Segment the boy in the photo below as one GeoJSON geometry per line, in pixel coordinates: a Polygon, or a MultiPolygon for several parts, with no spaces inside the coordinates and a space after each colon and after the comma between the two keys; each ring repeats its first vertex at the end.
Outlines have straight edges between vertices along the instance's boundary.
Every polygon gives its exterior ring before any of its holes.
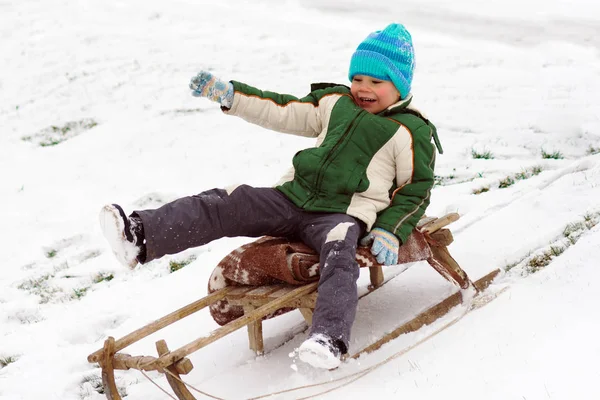
{"type": "Polygon", "coordinates": [[[308,339],[297,349],[300,359],[318,368],[335,368],[347,350],[357,304],[356,281],[359,275],[355,254],[359,239],[368,232],[361,243],[369,245],[381,264],[391,265],[397,262],[398,247],[413,230],[429,203],[434,174],[435,150],[432,139],[438,144],[434,126],[417,111],[408,107],[412,97],[410,92],[414,66],[414,54],[411,36],[401,24],[391,24],[383,30],[372,33],[360,44],[351,59],[349,72],[350,88],[341,85],[315,90],[303,98],[262,91],[239,82],[222,81],[208,72],[200,72],[190,83],[193,94],[219,103],[225,114],[238,116],[252,123],[277,131],[318,138],[315,146],[298,152],[293,159],[293,169],[273,188],[256,188],[244,185],[229,190],[215,189],[173,201],[155,210],[136,211],[127,216],[118,205],[105,205],[100,215],[102,228],[115,254],[122,263],[131,267],[224,237],[245,236],[284,236],[298,238],[320,253],[319,294],[308,339]]]}

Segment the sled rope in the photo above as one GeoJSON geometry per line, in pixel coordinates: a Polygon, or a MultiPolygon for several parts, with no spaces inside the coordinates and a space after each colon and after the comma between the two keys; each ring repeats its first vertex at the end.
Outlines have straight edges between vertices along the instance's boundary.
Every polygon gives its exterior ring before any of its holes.
{"type": "Polygon", "coordinates": [[[182,380],[182,379],[166,369],[165,368],[164,372],[169,374],[172,377],[185,385],[195,391],[205,396],[218,400],[226,400],[226,399],[212,395],[208,393],[196,388],[190,384],[182,380]]]}
{"type": "MultiPolygon", "coordinates": [[[[210,394],[196,388],[190,384],[185,382],[178,376],[165,368],[163,371],[165,374],[169,374],[172,377],[185,385],[190,388],[205,396],[212,398],[216,400],[227,400],[210,394]]],[[[143,371],[143,367],[148,365],[152,363],[153,361],[141,364],[138,360],[138,365],[136,365],[136,369],[137,369],[152,383],[172,399],[179,400],[175,397],[174,397],[159,385],[152,379],[143,371]]]]}
{"type": "Polygon", "coordinates": [[[150,363],[141,364],[141,358],[137,363],[136,368],[153,384],[159,389],[172,399],[176,400],[178,400],[174,397],[158,384],[144,372],[143,367],[149,364],[150,363]]]}
{"type": "MultiPolygon", "coordinates": [[[[281,394],[342,382],[341,384],[320,392],[307,396],[295,399],[298,400],[305,400],[314,398],[334,391],[350,384],[356,381],[370,373],[376,369],[407,353],[413,349],[434,337],[443,331],[456,324],[470,312],[486,305],[508,289],[508,286],[501,289],[497,292],[489,295],[476,295],[470,299],[469,303],[464,305],[464,310],[456,317],[443,325],[433,332],[427,335],[418,341],[405,348],[383,360],[361,371],[356,372],[349,375],[324,382],[300,386],[292,388],[248,398],[247,400],[258,400],[281,394]]],[[[163,371],[193,390],[205,396],[218,400],[226,400],[226,399],[215,396],[200,390],[196,388],[171,372],[166,369],[163,371]]],[[[156,386],[160,387],[155,383],[156,386]]]]}
{"type": "MultiPolygon", "coordinates": [[[[334,391],[350,384],[365,376],[374,370],[407,353],[416,347],[427,341],[458,322],[471,311],[482,307],[509,288],[505,287],[497,293],[484,298],[472,298],[469,304],[461,314],[425,337],[382,361],[362,371],[357,372],[353,374],[327,382],[290,389],[279,392],[283,393],[295,390],[338,382],[351,378],[354,378],[339,385],[324,391],[313,394],[305,397],[298,398],[295,400],[305,400],[314,398],[334,391]]],[[[264,396],[256,397],[248,400],[258,399],[274,395],[278,393],[275,393],[264,396]]]]}
{"type": "Polygon", "coordinates": [[[339,385],[324,391],[300,398],[295,400],[304,400],[313,398],[331,392],[348,385],[354,382],[385,364],[405,354],[458,322],[471,311],[479,308],[487,304],[492,300],[509,288],[505,287],[498,292],[492,295],[480,298],[476,296],[471,299],[468,305],[465,305],[464,311],[459,315],[433,332],[418,341],[396,353],[382,361],[364,370],[339,378],[330,381],[296,387],[247,399],[248,400],[257,400],[276,395],[304,389],[327,385],[338,382],[346,381],[339,385]]]}
{"type": "Polygon", "coordinates": [[[425,342],[456,323],[466,315],[470,310],[470,306],[465,309],[466,310],[457,317],[415,343],[385,359],[364,370],[356,372],[347,376],[335,379],[330,381],[301,386],[272,393],[267,394],[256,397],[250,398],[247,400],[258,400],[276,395],[304,389],[327,385],[339,382],[346,381],[334,387],[305,397],[298,398],[295,400],[305,400],[314,398],[318,396],[326,394],[348,385],[365,376],[376,369],[405,354],[414,348],[425,342]]]}
{"type": "Polygon", "coordinates": [[[172,399],[177,400],[177,398],[176,398],[169,393],[163,388],[159,385],[142,370],[140,368],[140,372],[153,384],[164,393],[169,397],[172,399]]]}

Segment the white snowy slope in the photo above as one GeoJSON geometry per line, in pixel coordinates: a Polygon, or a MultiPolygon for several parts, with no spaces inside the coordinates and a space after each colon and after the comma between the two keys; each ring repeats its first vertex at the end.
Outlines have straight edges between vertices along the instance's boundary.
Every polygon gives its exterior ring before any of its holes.
{"type": "MultiPolygon", "coordinates": [[[[297,311],[265,322],[266,356],[257,358],[248,348],[244,329],[191,355],[194,370],[184,378],[195,387],[220,398],[243,399],[326,381],[331,384],[275,395],[274,399],[317,398],[503,399],[600,399],[598,291],[600,245],[600,108],[596,103],[600,87],[600,7],[592,0],[416,1],[301,0],[291,1],[139,1],[0,1],[0,292],[0,400],[102,400],[99,368],[85,359],[109,336],[122,336],[205,295],[207,279],[220,259],[249,238],[225,239],[129,270],[120,266],[107,247],[96,218],[103,204],[117,202],[128,211],[158,206],[178,197],[239,183],[270,186],[285,172],[295,151],[312,145],[312,140],[274,133],[223,115],[215,104],[189,96],[188,79],[203,69],[265,89],[303,96],[313,82],[347,82],[348,59],[366,34],[393,21],[404,23],[413,34],[418,59],[413,89],[415,102],[436,125],[445,151],[437,160],[437,181],[428,215],[459,212],[462,218],[451,226],[455,239],[449,250],[474,280],[497,268],[506,270],[489,291],[506,290],[490,304],[465,315],[466,307],[457,307],[448,316],[331,372],[314,371],[289,356],[306,336],[304,321],[297,311]],[[356,381],[331,381],[370,369],[369,373],[356,381]],[[445,326],[449,327],[414,349],[406,349],[445,326]],[[170,262],[190,262],[184,268],[171,273],[170,262]],[[335,392],[321,393],[343,383],[335,392]]],[[[351,345],[354,352],[456,290],[425,263],[416,263],[360,302],[351,345]]],[[[131,354],[155,354],[154,341],[164,338],[173,350],[217,328],[208,313],[200,312],[125,349],[131,354]]],[[[138,371],[117,371],[117,385],[129,399],[169,399],[138,371]]],[[[164,376],[150,372],[148,376],[167,388],[164,376]]],[[[388,278],[405,267],[386,268],[388,278]]],[[[360,276],[362,291],[369,277],[360,276]]]]}

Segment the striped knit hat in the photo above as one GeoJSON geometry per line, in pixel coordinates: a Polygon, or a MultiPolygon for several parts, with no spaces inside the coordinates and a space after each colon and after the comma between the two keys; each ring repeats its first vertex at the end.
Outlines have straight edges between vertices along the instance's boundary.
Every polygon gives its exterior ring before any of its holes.
{"type": "Polygon", "coordinates": [[[415,64],[414,51],[411,35],[402,24],[393,23],[389,25],[382,31],[373,32],[360,44],[351,59],[349,71],[349,78],[351,82],[355,75],[366,75],[380,80],[392,81],[400,93],[402,99],[406,98],[410,92],[415,64]]]}

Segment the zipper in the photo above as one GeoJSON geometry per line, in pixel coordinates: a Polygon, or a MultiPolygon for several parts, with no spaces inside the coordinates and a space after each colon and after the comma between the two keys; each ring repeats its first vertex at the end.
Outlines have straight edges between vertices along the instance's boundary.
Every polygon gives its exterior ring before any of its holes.
{"type": "Polygon", "coordinates": [[[318,172],[314,191],[304,203],[303,206],[313,201],[319,191],[322,181],[325,169],[333,156],[335,152],[344,141],[349,134],[354,126],[357,119],[363,115],[363,112],[361,111],[354,117],[343,134],[340,137],[332,149],[327,155],[324,160],[321,167],[318,172]]]}

